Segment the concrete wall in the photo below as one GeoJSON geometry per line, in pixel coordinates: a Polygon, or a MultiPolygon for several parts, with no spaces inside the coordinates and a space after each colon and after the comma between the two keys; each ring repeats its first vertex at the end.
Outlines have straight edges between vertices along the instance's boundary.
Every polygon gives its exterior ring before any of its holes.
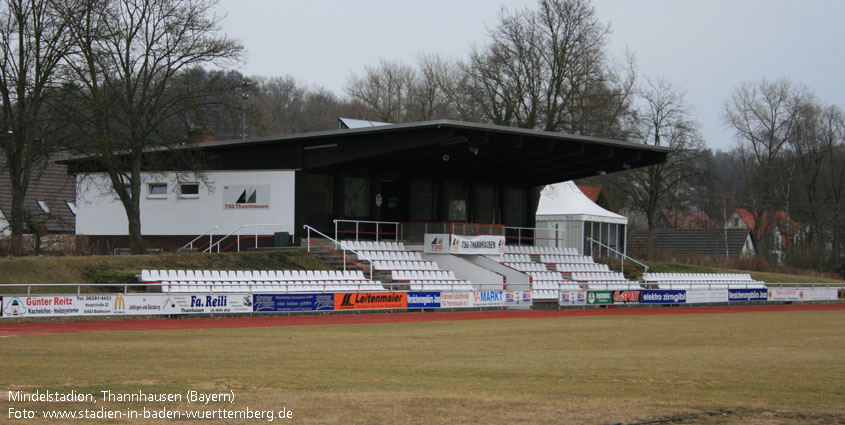
{"type": "MultiPolygon", "coordinates": [[[[226,234],[243,224],[273,224],[278,226],[260,227],[259,234],[271,234],[275,232],[285,232],[294,233],[295,204],[294,171],[208,171],[203,178],[185,173],[143,173],[141,207],[142,235],[200,235],[213,226],[220,226],[215,234],[226,234]],[[198,195],[180,195],[180,183],[199,183],[198,195]],[[166,193],[157,195],[149,193],[149,183],[167,184],[166,193]],[[246,192],[246,197],[237,201],[246,192]]],[[[82,235],[126,235],[128,223],[125,212],[106,174],[102,173],[77,177],[77,204],[76,233],[82,235]]],[[[241,230],[241,234],[255,234],[255,228],[241,230]]]]}

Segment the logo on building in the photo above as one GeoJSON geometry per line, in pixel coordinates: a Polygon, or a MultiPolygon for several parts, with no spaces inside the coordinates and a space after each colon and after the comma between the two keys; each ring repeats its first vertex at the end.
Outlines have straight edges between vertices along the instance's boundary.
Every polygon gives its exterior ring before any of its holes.
{"type": "Polygon", "coordinates": [[[229,185],[223,187],[223,199],[224,209],[270,209],[270,185],[229,185]]]}

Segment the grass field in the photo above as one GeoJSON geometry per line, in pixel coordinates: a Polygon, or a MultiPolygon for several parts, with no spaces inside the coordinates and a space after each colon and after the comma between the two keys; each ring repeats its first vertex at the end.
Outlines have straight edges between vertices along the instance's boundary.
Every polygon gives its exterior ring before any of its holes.
{"type": "MultiPolygon", "coordinates": [[[[292,423],[455,423],[478,424],[498,423],[611,424],[695,416],[679,423],[718,424],[845,424],[845,311],[659,316],[640,316],[486,320],[476,321],[175,331],[146,331],[24,336],[0,339],[0,355],[4,359],[0,379],[0,423],[58,423],[53,420],[8,418],[8,409],[160,409],[265,409],[293,411],[292,423]],[[182,403],[103,403],[100,391],[127,392],[185,393],[191,389],[214,393],[235,392],[234,403],[201,405],[182,403]],[[8,390],[33,391],[37,390],[94,393],[98,404],[62,404],[10,402],[8,390]]],[[[170,420],[159,423],[266,423],[266,419],[212,421],[170,420]]],[[[142,420],[78,420],[64,423],[156,423],[142,420]]]]}

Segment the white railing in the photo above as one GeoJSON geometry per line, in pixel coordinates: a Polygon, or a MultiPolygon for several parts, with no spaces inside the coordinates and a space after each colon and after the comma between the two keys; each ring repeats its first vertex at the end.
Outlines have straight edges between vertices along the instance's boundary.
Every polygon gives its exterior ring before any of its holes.
{"type": "MultiPolygon", "coordinates": [[[[350,248],[344,243],[330,237],[308,225],[304,225],[303,228],[307,231],[306,246],[307,252],[311,253],[311,246],[312,242],[311,233],[312,232],[334,243],[337,250],[338,246],[342,251],[342,254],[335,251],[315,241],[313,243],[334,254],[343,258],[343,269],[347,271],[347,251],[354,253],[358,257],[359,261],[362,257],[359,252],[350,248]]],[[[373,279],[373,262],[369,260],[369,278],[371,282],[373,279]]],[[[350,262],[362,270],[366,271],[360,264],[349,261],[350,262]]]]}
{"type": "Polygon", "coordinates": [[[217,230],[220,226],[213,226],[206,231],[199,235],[195,238],[182,247],[180,250],[194,249],[193,243],[197,241],[205,236],[208,236],[208,246],[210,247],[213,243],[213,232],[217,230]]]}
{"type": "Polygon", "coordinates": [[[230,237],[235,236],[237,252],[240,252],[241,245],[240,241],[244,234],[239,232],[241,229],[250,228],[256,229],[254,233],[245,234],[248,236],[254,236],[254,247],[258,249],[259,228],[266,227],[271,227],[282,228],[283,224],[249,224],[239,226],[227,234],[204,250],[202,251],[205,253],[221,253],[221,243],[230,237]]]}
{"type": "Polygon", "coordinates": [[[590,251],[591,257],[594,252],[594,246],[597,245],[601,248],[605,248],[608,253],[612,253],[619,257],[621,265],[622,271],[624,274],[624,263],[625,259],[626,259],[643,267],[644,269],[644,274],[648,273],[649,267],[645,264],[639,261],[616,249],[605,244],[590,237],[587,237],[587,239],[590,243],[590,251]]]}
{"type": "Polygon", "coordinates": [[[354,233],[355,237],[355,241],[359,241],[359,235],[375,235],[375,240],[379,241],[381,235],[393,235],[393,240],[398,243],[399,239],[400,222],[372,221],[348,220],[334,220],[335,232],[335,240],[340,240],[339,233],[354,233]],[[382,225],[390,225],[394,226],[394,232],[383,232],[379,230],[382,225]],[[354,232],[351,230],[338,229],[342,224],[354,224],[354,232]],[[362,225],[366,227],[374,226],[374,231],[367,231],[361,230],[362,225]]]}

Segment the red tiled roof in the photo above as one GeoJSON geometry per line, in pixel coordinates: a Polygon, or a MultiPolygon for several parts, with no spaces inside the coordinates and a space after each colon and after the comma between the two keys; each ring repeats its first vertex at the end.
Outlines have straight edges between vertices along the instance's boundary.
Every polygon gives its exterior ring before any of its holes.
{"type": "Polygon", "coordinates": [[[579,189],[593,202],[597,202],[600,193],[602,189],[602,185],[578,185],[579,189]]]}

